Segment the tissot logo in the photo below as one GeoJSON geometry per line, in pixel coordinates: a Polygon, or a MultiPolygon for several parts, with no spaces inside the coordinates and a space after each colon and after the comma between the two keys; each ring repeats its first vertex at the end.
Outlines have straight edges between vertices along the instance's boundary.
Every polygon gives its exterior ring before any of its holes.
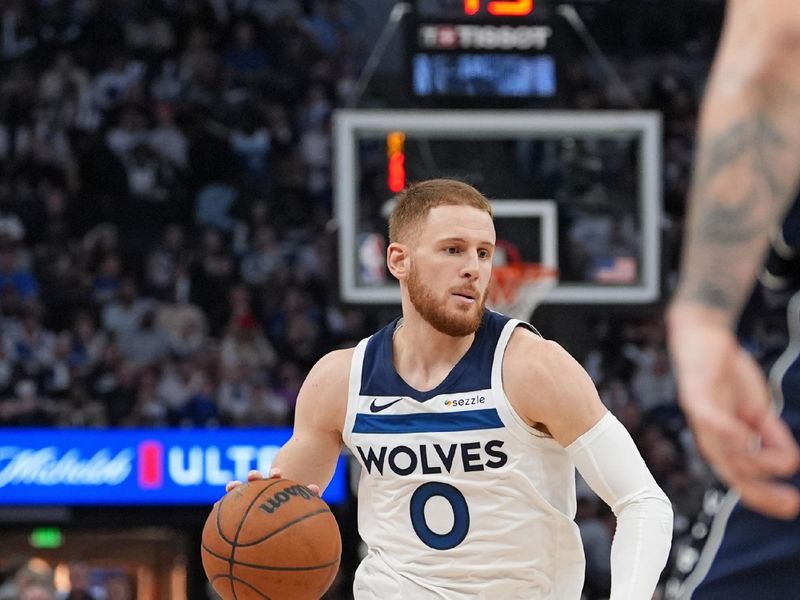
{"type": "Polygon", "coordinates": [[[379,403],[377,398],[374,398],[370,405],[370,411],[373,413],[377,413],[382,411],[390,407],[403,399],[404,398],[398,398],[393,400],[387,401],[382,401],[379,403]]]}
{"type": "Polygon", "coordinates": [[[552,35],[552,30],[549,26],[535,25],[482,25],[468,24],[454,25],[446,24],[426,24],[420,26],[417,31],[420,46],[425,49],[438,50],[460,50],[545,51],[552,35]]]}

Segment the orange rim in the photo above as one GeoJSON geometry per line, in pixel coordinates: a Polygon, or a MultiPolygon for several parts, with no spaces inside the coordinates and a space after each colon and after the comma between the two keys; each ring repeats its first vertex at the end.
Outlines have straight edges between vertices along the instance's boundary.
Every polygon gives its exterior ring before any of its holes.
{"type": "Polygon", "coordinates": [[[490,305],[508,305],[516,302],[519,296],[520,289],[524,284],[537,282],[546,279],[555,279],[558,275],[558,270],[538,263],[512,263],[493,267],[492,276],[487,299],[490,305]]]}

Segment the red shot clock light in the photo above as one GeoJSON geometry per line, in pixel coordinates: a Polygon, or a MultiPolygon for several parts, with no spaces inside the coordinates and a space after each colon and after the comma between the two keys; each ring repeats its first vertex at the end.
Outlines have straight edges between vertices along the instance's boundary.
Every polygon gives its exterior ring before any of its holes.
{"type": "MultiPolygon", "coordinates": [[[[533,10],[534,6],[534,0],[489,0],[486,9],[489,14],[497,16],[522,16],[530,14],[533,10]]],[[[466,15],[475,15],[480,11],[482,0],[464,0],[464,11],[466,15]]]]}
{"type": "Polygon", "coordinates": [[[394,193],[398,193],[404,189],[406,184],[405,153],[405,134],[399,131],[393,131],[387,134],[387,155],[388,159],[387,180],[388,188],[394,193]]]}

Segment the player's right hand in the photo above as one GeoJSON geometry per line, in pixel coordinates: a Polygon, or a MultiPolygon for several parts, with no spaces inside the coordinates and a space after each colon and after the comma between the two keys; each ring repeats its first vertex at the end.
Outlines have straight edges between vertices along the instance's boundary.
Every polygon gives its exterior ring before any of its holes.
{"type": "MultiPolygon", "coordinates": [[[[252,470],[248,472],[247,481],[249,482],[264,479],[264,478],[260,471],[256,470],[252,470]]],[[[226,483],[226,494],[244,483],[238,480],[234,480],[226,483]]],[[[283,477],[279,468],[272,468],[269,473],[269,478],[280,478],[283,477]]],[[[320,490],[318,485],[314,484],[308,484],[306,487],[318,496],[320,496],[320,490]]]]}

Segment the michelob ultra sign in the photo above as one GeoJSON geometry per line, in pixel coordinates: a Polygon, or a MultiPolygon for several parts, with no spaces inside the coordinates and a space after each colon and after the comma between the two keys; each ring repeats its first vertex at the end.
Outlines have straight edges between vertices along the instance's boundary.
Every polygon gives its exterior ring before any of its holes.
{"type": "MultiPolygon", "coordinates": [[[[106,430],[0,429],[0,505],[168,505],[212,504],[224,494],[225,483],[234,479],[245,481],[249,470],[256,469],[267,474],[277,452],[292,434],[290,429],[149,430],[106,430]]],[[[323,497],[328,503],[338,503],[346,498],[345,458],[340,457],[335,474],[323,497]]]]}

